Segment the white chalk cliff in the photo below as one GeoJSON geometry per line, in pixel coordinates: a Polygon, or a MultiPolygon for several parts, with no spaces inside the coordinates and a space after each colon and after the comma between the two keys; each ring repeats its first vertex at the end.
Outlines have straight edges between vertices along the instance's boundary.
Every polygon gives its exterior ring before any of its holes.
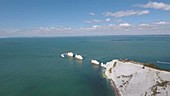
{"type": "Polygon", "coordinates": [[[114,84],[116,87],[118,94],[118,95],[123,96],[170,96],[170,72],[156,69],[150,67],[144,66],[144,64],[132,61],[120,60],[112,60],[111,62],[107,62],[106,64],[106,68],[105,75],[114,82],[114,84]]]}
{"type": "Polygon", "coordinates": [[[83,60],[83,57],[81,55],[77,55],[76,53],[75,57],[76,59],[83,60]]]}
{"type": "Polygon", "coordinates": [[[68,52],[67,55],[67,56],[72,57],[73,57],[74,54],[72,52],[68,52]]]}

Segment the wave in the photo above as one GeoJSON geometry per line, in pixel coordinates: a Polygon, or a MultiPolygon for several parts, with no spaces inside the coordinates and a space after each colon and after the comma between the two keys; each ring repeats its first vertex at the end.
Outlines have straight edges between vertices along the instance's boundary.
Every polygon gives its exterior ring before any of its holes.
{"type": "Polygon", "coordinates": [[[166,64],[170,64],[170,62],[167,62],[157,61],[157,63],[166,64]]]}

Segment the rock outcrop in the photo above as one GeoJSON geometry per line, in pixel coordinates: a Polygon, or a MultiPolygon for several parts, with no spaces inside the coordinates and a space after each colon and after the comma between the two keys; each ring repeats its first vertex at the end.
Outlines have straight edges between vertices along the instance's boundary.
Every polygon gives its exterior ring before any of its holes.
{"type": "Polygon", "coordinates": [[[114,83],[115,86],[118,91],[119,95],[124,96],[170,96],[170,72],[157,69],[146,66],[145,65],[145,64],[137,62],[126,60],[112,60],[111,62],[107,62],[106,65],[106,69],[105,74],[107,78],[111,79],[114,83]]]}

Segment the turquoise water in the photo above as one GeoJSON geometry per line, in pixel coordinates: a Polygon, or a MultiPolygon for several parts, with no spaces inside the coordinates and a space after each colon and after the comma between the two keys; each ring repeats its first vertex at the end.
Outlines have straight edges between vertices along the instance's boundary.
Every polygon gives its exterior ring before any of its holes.
{"type": "Polygon", "coordinates": [[[41,38],[12,38],[0,39],[0,96],[114,96],[113,90],[110,85],[109,81],[102,77],[102,68],[90,64],[90,59],[97,59],[97,60],[105,63],[106,62],[116,58],[126,58],[143,62],[149,63],[153,63],[162,68],[166,69],[170,69],[170,64],[160,64],[156,61],[170,62],[170,36],[104,36],[102,37],[75,37],[41,38]],[[81,62],[72,58],[61,58],[60,54],[68,51],[72,51],[75,53],[79,53],[83,55],[85,59],[81,62]]]}

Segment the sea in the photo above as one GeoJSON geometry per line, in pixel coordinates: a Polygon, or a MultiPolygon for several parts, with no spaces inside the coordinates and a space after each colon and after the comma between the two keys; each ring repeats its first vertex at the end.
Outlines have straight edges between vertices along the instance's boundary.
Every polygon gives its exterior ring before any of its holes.
{"type": "Polygon", "coordinates": [[[104,69],[99,66],[93,65],[90,62],[90,60],[94,59],[99,61],[105,63],[114,59],[128,59],[137,61],[147,63],[155,64],[161,68],[166,70],[170,69],[170,35],[143,35],[139,36],[137,35],[133,36],[125,35],[123,36],[102,36],[62,37],[43,37],[21,38],[1,38],[0,41],[0,96],[115,96],[114,92],[109,80],[104,77],[103,76],[104,69]],[[83,61],[72,58],[65,56],[63,59],[60,54],[68,52],[70,51],[76,54],[80,54],[84,57],[83,61]]]}

